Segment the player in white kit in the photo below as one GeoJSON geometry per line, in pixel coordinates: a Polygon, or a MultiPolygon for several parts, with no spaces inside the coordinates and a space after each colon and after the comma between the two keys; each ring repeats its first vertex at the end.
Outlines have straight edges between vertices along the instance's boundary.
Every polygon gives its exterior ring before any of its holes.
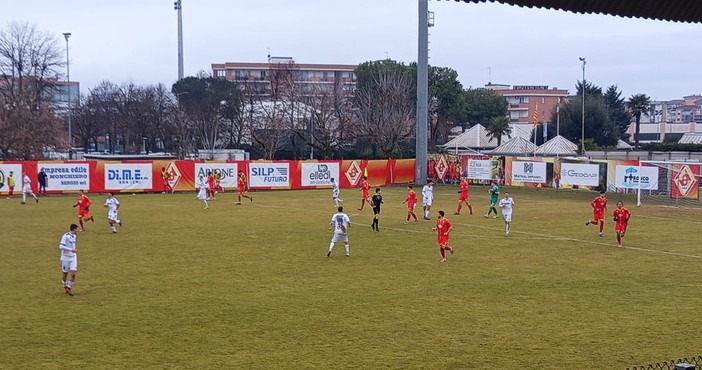
{"type": "Polygon", "coordinates": [[[510,195],[509,192],[505,192],[505,197],[499,201],[499,206],[502,210],[502,215],[505,222],[506,227],[506,231],[505,236],[509,235],[511,229],[512,213],[514,204],[515,204],[513,199],[510,195]]]}
{"type": "Polygon", "coordinates": [[[118,217],[118,212],[120,205],[120,203],[115,196],[113,192],[109,192],[104,207],[108,208],[108,222],[110,225],[112,233],[118,233],[115,227],[115,223],[122,226],[122,221],[118,217]]]}
{"type": "Polygon", "coordinates": [[[63,234],[59,246],[61,253],[60,262],[61,260],[62,277],[62,281],[65,293],[71,296],[73,296],[72,288],[75,282],[78,266],[77,262],[76,239],[76,234],[78,230],[78,225],[74,224],[70,224],[70,231],[63,234]]]}
{"type": "Polygon", "coordinates": [[[340,190],[338,182],[336,182],[334,178],[331,178],[330,180],[332,184],[333,187],[332,192],[332,197],[335,203],[335,206],[338,207],[343,203],[343,200],[339,198],[340,190]]]}
{"type": "Polygon", "coordinates": [[[433,181],[429,180],[427,184],[423,187],[422,191],[422,195],[423,213],[424,211],[423,220],[430,220],[429,216],[431,207],[433,202],[433,181]]]}
{"type": "Polygon", "coordinates": [[[203,201],[205,205],[204,209],[208,209],[209,207],[207,200],[207,190],[208,188],[204,178],[201,174],[197,180],[196,187],[198,188],[198,192],[197,199],[203,201]]]}
{"type": "Polygon", "coordinates": [[[26,200],[27,194],[31,195],[35,200],[38,204],[39,201],[38,197],[34,194],[31,188],[31,181],[28,175],[25,173],[23,177],[22,199],[22,200],[21,204],[25,204],[26,200]]]}
{"type": "Polygon", "coordinates": [[[327,255],[327,257],[330,257],[335,244],[337,241],[342,240],[344,243],[346,254],[346,256],[350,256],[350,249],[348,239],[348,229],[351,225],[351,221],[347,214],[343,213],[343,207],[340,206],[337,208],[338,212],[333,215],[329,225],[329,230],[331,230],[334,225],[334,234],[331,241],[327,255]]]}

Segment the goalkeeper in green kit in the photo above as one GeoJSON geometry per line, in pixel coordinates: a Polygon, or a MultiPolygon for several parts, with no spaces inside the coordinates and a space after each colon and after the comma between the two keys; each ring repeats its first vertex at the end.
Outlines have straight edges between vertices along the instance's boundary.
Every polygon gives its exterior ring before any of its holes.
{"type": "Polygon", "coordinates": [[[498,185],[497,186],[497,181],[493,181],[493,185],[492,187],[488,192],[491,196],[490,202],[490,206],[485,218],[488,218],[491,213],[494,212],[494,214],[493,218],[497,218],[498,217],[498,213],[496,207],[498,200],[500,189],[498,185]]]}

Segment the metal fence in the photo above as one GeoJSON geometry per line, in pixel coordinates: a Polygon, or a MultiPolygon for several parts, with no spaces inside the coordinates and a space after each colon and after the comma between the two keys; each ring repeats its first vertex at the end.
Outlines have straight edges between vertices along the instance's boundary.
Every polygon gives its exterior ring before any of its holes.
{"type": "Polygon", "coordinates": [[[653,364],[636,366],[631,367],[627,367],[626,370],[671,370],[686,369],[689,367],[678,367],[679,364],[689,364],[696,365],[695,369],[700,369],[700,365],[702,364],[702,356],[697,356],[695,357],[678,359],[677,361],[671,360],[653,364]]]}

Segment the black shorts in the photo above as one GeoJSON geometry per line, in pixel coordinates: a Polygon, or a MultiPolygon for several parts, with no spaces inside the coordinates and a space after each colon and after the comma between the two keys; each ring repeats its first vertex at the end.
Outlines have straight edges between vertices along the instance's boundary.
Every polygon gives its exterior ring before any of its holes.
{"type": "Polygon", "coordinates": [[[380,214],[380,207],[373,207],[373,211],[374,215],[380,214]]]}

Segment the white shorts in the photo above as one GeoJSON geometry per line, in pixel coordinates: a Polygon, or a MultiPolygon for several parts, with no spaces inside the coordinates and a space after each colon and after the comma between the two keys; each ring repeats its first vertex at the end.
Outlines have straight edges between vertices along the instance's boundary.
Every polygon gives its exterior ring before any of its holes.
{"type": "Polygon", "coordinates": [[[62,260],[61,261],[61,268],[64,273],[71,271],[77,271],[78,267],[77,258],[77,256],[68,261],[62,260]]]}
{"type": "Polygon", "coordinates": [[[335,243],[336,242],[343,239],[344,243],[348,244],[348,234],[343,234],[337,233],[335,232],[332,238],[331,242],[335,243]]]}
{"type": "Polygon", "coordinates": [[[423,198],[422,202],[423,206],[431,206],[433,201],[433,198],[423,197],[423,198]]]}
{"type": "Polygon", "coordinates": [[[201,188],[198,193],[197,198],[197,199],[201,200],[205,200],[207,197],[206,192],[206,188],[201,188]]]}
{"type": "Polygon", "coordinates": [[[114,211],[116,212],[108,212],[108,217],[107,215],[108,220],[115,221],[119,220],[118,219],[118,212],[114,211]]]}
{"type": "Polygon", "coordinates": [[[32,186],[24,186],[22,191],[25,193],[33,193],[31,187],[32,186]]]}
{"type": "Polygon", "coordinates": [[[339,192],[333,192],[332,194],[332,198],[335,199],[339,197],[339,192]]]}
{"type": "Polygon", "coordinates": [[[507,222],[511,222],[512,218],[512,213],[503,213],[502,215],[505,221],[507,222]]]}

